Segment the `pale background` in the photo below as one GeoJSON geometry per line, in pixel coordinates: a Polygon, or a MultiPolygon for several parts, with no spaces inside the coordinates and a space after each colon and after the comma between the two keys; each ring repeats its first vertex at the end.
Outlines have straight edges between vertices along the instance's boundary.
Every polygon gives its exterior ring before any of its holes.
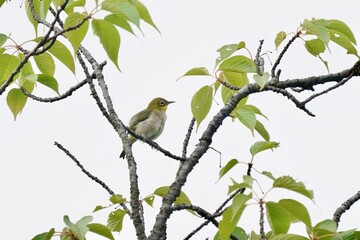
{"type": "MultiPolygon", "coordinates": [[[[135,113],[145,107],[152,98],[160,96],[177,102],[168,109],[168,120],[164,133],[157,141],[160,145],[180,156],[184,136],[191,118],[190,103],[192,95],[202,86],[211,83],[208,79],[199,77],[175,80],[190,68],[202,66],[212,70],[217,54],[216,50],[223,45],[245,41],[254,56],[260,39],[265,39],[264,50],[273,51],[269,56],[273,62],[277,55],[272,42],[279,31],[294,32],[304,19],[313,17],[342,20],[349,25],[358,40],[360,39],[359,12],[360,3],[356,0],[346,1],[267,1],[203,0],[195,1],[144,1],[162,34],[143,24],[144,39],[140,33],[138,39],[123,31],[119,62],[122,73],[118,72],[109,60],[104,73],[120,118],[125,122],[135,113]]],[[[62,217],[67,213],[74,222],[83,216],[90,215],[96,205],[108,205],[108,193],[84,175],[67,156],[53,145],[54,141],[58,141],[71,151],[89,171],[104,181],[115,191],[128,197],[128,178],[126,161],[117,159],[122,148],[118,137],[97,108],[86,86],[67,100],[53,104],[43,104],[29,100],[24,110],[15,123],[6,103],[5,94],[0,98],[0,139],[1,239],[28,239],[53,227],[60,231],[63,227],[62,217]]],[[[281,143],[281,147],[272,153],[263,153],[256,158],[254,167],[259,171],[266,170],[273,172],[275,176],[290,175],[303,182],[315,192],[315,204],[303,197],[284,191],[275,191],[264,199],[269,201],[284,197],[296,197],[308,206],[314,223],[330,217],[340,204],[359,190],[359,115],[358,100],[359,78],[354,78],[345,86],[310,103],[308,107],[316,114],[316,118],[309,117],[285,98],[273,93],[264,93],[253,95],[249,102],[259,107],[268,117],[270,121],[262,120],[271,135],[271,139],[281,143]]],[[[216,184],[219,168],[219,155],[210,149],[191,174],[184,189],[194,204],[202,206],[212,213],[225,198],[230,175],[238,180],[246,173],[246,165],[238,166],[227,176],[216,184]]],[[[134,151],[137,160],[142,198],[151,193],[159,186],[170,185],[174,178],[178,163],[152,150],[146,144],[135,144],[134,151]]],[[[248,129],[227,119],[215,136],[212,146],[222,153],[223,165],[232,158],[246,162],[250,159],[249,147],[261,137],[253,138],[248,129]]],[[[306,53],[302,41],[297,39],[280,66],[283,79],[326,74],[326,70],[320,61],[306,53]]],[[[13,1],[4,5],[0,10],[1,23],[0,32],[10,35],[20,43],[34,37],[32,26],[25,22],[24,6],[20,8],[20,2],[13,1]]],[[[186,212],[174,214],[168,223],[169,239],[182,239],[203,221],[186,212]]],[[[323,56],[328,60],[332,73],[352,66],[356,59],[333,45],[329,45],[333,54],[323,56]]],[[[59,67],[56,74],[62,92],[84,78],[79,67],[77,80],[67,69],[59,67]]],[[[258,230],[258,205],[252,205],[246,212],[239,224],[246,230],[258,230]]],[[[340,229],[349,229],[359,227],[360,204],[356,204],[341,220],[340,229]]],[[[94,43],[98,41],[90,31],[84,44],[101,62],[106,56],[100,45],[94,43]]],[[[123,230],[116,239],[135,239],[134,229],[126,217],[123,230]]],[[[157,209],[145,206],[147,231],[151,229],[157,209]]],[[[210,225],[192,239],[212,238],[216,230],[210,225]]],[[[210,119],[208,116],[190,143],[191,150],[210,119]]],[[[54,95],[50,90],[39,87],[34,93],[45,97],[54,95]]],[[[107,211],[93,214],[96,222],[104,222],[107,211]]],[[[269,183],[253,171],[254,177],[259,179],[261,187],[266,191],[269,183]]],[[[298,224],[293,232],[304,232],[304,225],[298,224]]],[[[214,103],[212,113],[221,108],[214,103]]],[[[101,237],[89,235],[89,239],[102,239],[101,237]]],[[[157,208],[160,204],[159,197],[154,203],[157,208]]],[[[270,69],[270,63],[266,59],[266,67],[270,69]]]]}

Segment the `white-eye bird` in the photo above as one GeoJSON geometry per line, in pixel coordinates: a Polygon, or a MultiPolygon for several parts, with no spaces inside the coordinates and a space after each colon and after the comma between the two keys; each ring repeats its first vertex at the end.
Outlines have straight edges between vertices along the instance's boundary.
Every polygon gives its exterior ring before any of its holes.
{"type": "MultiPolygon", "coordinates": [[[[167,106],[175,101],[169,101],[161,97],[157,97],[152,100],[149,104],[147,108],[139,112],[132,117],[129,122],[129,128],[133,131],[138,135],[142,136],[150,140],[155,140],[163,131],[167,117],[166,114],[167,106]]],[[[129,137],[131,144],[133,144],[137,140],[133,135],[129,137]]],[[[120,158],[124,158],[125,154],[124,150],[120,153],[120,158]]]]}

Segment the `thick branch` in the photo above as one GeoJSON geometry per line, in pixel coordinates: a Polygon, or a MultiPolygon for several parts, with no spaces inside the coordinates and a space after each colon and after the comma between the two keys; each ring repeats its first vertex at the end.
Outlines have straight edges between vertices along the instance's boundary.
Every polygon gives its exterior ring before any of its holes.
{"type": "Polygon", "coordinates": [[[185,159],[186,159],[187,149],[191,135],[193,128],[193,127],[195,123],[195,118],[192,118],[189,125],[188,130],[187,132],[184,140],[183,143],[182,158],[185,159]]]}
{"type": "Polygon", "coordinates": [[[344,213],[348,210],[349,210],[351,206],[355,203],[360,200],[360,191],[358,191],[355,195],[351,197],[347,200],[338,208],[336,210],[333,216],[333,219],[336,223],[338,227],[340,220],[340,219],[343,213],[344,213]]]}

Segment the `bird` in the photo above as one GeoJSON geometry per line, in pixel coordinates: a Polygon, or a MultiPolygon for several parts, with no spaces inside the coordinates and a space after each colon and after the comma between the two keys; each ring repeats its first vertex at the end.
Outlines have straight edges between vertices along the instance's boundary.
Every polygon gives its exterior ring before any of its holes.
{"type": "MultiPolygon", "coordinates": [[[[139,112],[132,117],[129,122],[129,128],[133,131],[138,135],[142,136],[149,140],[154,140],[161,135],[164,129],[165,124],[167,117],[166,112],[168,105],[173,103],[176,101],[169,101],[161,97],[156,97],[148,104],[147,108],[139,112]]],[[[137,140],[134,136],[129,137],[131,145],[137,140]]],[[[125,151],[123,150],[120,155],[120,159],[125,157],[125,151]]]]}

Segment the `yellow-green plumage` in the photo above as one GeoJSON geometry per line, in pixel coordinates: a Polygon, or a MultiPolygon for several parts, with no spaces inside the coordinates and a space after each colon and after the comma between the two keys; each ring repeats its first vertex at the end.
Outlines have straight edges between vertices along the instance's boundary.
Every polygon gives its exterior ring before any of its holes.
{"type": "MultiPolygon", "coordinates": [[[[129,124],[130,129],[134,131],[138,135],[140,135],[150,140],[155,140],[163,131],[165,124],[167,116],[166,115],[167,106],[174,101],[167,101],[166,99],[158,97],[152,100],[149,104],[147,108],[143,110],[136,114],[130,119],[129,124]]],[[[131,145],[137,140],[134,136],[130,136],[131,145]]],[[[119,158],[125,158],[125,153],[123,150],[119,158]]]]}

